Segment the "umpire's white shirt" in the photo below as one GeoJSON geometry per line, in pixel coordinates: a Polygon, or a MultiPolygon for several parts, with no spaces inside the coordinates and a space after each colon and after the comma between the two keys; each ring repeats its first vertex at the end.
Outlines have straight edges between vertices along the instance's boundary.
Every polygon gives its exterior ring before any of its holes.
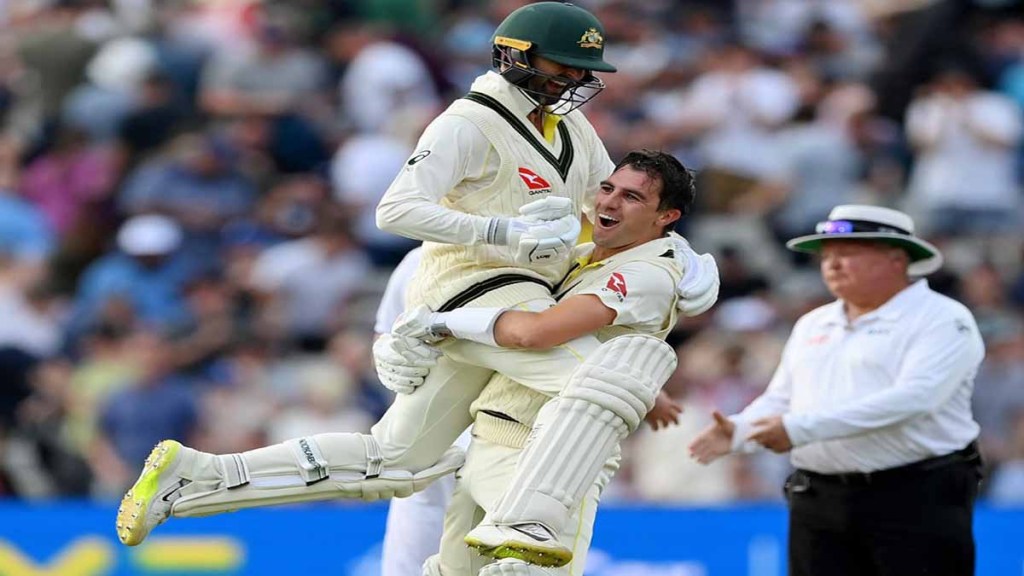
{"type": "Polygon", "coordinates": [[[963,304],[932,291],[925,280],[918,280],[875,310],[849,323],[841,299],[805,314],[795,325],[777,369],[765,393],[732,420],[737,424],[733,449],[748,451],[757,447],[746,441],[754,419],[784,413],[783,422],[794,447],[790,456],[795,467],[821,473],[862,472],[886,469],[957,451],[976,438],[980,429],[970,410],[975,375],[985,353],[973,315],[963,304]]]}

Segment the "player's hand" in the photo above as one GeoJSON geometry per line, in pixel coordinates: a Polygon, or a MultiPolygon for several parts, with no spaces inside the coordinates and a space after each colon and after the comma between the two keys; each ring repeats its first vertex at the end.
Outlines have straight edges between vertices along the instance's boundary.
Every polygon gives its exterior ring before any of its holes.
{"type": "Polygon", "coordinates": [[[671,425],[678,424],[678,417],[683,411],[683,406],[675,401],[663,391],[656,397],[654,406],[645,417],[645,421],[649,424],[654,431],[667,428],[671,425]]]}
{"type": "Polygon", "coordinates": [[[531,225],[515,239],[515,243],[510,245],[514,261],[524,265],[555,262],[568,259],[581,231],[581,224],[578,216],[570,215],[557,220],[539,222],[531,225]]]}
{"type": "Polygon", "coordinates": [[[435,343],[451,335],[447,332],[442,319],[441,314],[432,312],[428,307],[423,305],[403,312],[396,320],[391,332],[395,335],[431,344],[435,343]]]}
{"type": "Polygon", "coordinates": [[[691,317],[701,314],[711,308],[718,299],[720,284],[720,278],[717,264],[713,256],[709,254],[697,254],[681,236],[673,235],[672,238],[675,244],[674,255],[677,261],[683,269],[684,273],[676,289],[678,295],[677,308],[684,316],[691,317]]]}
{"type": "Polygon", "coordinates": [[[708,426],[690,443],[688,450],[691,457],[701,464],[708,464],[727,454],[731,451],[733,436],[735,432],[735,424],[716,410],[712,415],[714,421],[708,426]]]}
{"type": "Polygon", "coordinates": [[[526,265],[558,261],[568,258],[577,241],[581,228],[578,214],[574,211],[571,199],[560,197],[549,197],[526,204],[520,208],[520,216],[513,218],[494,218],[486,233],[485,242],[492,244],[508,246],[516,263],[526,265]]]}
{"type": "Polygon", "coordinates": [[[759,419],[753,422],[751,431],[747,439],[759,443],[767,449],[777,453],[784,453],[790,451],[793,447],[791,440],[784,426],[782,416],[777,415],[759,419]]]}
{"type": "Polygon", "coordinates": [[[379,379],[386,388],[398,394],[410,394],[423,383],[440,355],[440,351],[418,340],[384,333],[375,342],[373,348],[374,365],[379,379]]]}
{"type": "Polygon", "coordinates": [[[555,196],[549,196],[542,199],[531,202],[522,206],[519,210],[523,220],[530,222],[536,222],[556,220],[560,219],[566,216],[579,216],[578,214],[574,214],[572,200],[568,198],[555,196]]]}

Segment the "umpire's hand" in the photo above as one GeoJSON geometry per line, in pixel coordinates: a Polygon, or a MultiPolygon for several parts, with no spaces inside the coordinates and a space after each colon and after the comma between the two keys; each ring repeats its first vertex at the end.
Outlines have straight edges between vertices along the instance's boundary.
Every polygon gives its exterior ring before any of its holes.
{"type": "Polygon", "coordinates": [[[688,447],[691,458],[702,464],[708,464],[731,452],[732,442],[736,427],[734,423],[727,418],[720,412],[716,410],[712,414],[714,422],[705,428],[688,447]]]}
{"type": "Polygon", "coordinates": [[[752,424],[752,430],[747,439],[753,441],[776,453],[784,453],[790,451],[793,447],[791,440],[784,426],[782,416],[772,416],[755,420],[752,424]]]}

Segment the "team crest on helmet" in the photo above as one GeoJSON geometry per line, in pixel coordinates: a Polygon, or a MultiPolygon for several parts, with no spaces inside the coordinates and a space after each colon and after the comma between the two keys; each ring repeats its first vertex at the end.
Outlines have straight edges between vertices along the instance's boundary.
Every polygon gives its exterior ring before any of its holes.
{"type": "Polygon", "coordinates": [[[601,49],[603,46],[604,39],[601,33],[595,28],[591,27],[583,34],[578,42],[578,45],[583,48],[592,48],[601,49]]]}

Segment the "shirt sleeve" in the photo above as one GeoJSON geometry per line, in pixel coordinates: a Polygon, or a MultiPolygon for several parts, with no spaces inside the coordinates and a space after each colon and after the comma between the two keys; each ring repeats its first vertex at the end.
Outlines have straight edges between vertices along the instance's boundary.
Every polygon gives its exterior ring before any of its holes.
{"type": "Polygon", "coordinates": [[[396,320],[405,310],[404,297],[408,286],[421,260],[422,248],[418,247],[409,252],[395,269],[389,279],[376,314],[374,331],[378,334],[382,334],[390,332],[396,320]]]}
{"type": "Polygon", "coordinates": [[[675,283],[671,275],[659,267],[641,262],[630,262],[619,267],[603,272],[603,279],[577,293],[597,295],[606,307],[615,311],[617,315],[612,325],[650,326],[663,324],[668,313],[675,304],[675,283]]]}
{"type": "Polygon", "coordinates": [[[785,345],[780,362],[766,390],[740,413],[729,418],[736,426],[733,436],[732,451],[747,453],[758,451],[762,449],[761,445],[747,439],[752,429],[752,423],[761,418],[783,414],[789,411],[792,389],[791,348],[794,342],[802,341],[795,335],[799,329],[799,324],[785,345]]]}
{"type": "Polygon", "coordinates": [[[898,375],[891,387],[865,396],[858,401],[837,408],[815,412],[785,415],[782,421],[794,446],[867,433],[934,412],[954,394],[959,386],[974,375],[984,355],[984,347],[973,317],[965,310],[951,315],[943,315],[922,327],[905,353],[898,375]]]}
{"type": "Polygon", "coordinates": [[[407,161],[379,203],[376,213],[377,227],[384,231],[419,240],[451,244],[469,245],[482,243],[490,218],[459,212],[440,205],[441,200],[453,190],[461,181],[481,178],[488,157],[493,151],[489,142],[480,130],[465,118],[443,114],[431,123],[420,138],[413,156],[407,161]]]}

